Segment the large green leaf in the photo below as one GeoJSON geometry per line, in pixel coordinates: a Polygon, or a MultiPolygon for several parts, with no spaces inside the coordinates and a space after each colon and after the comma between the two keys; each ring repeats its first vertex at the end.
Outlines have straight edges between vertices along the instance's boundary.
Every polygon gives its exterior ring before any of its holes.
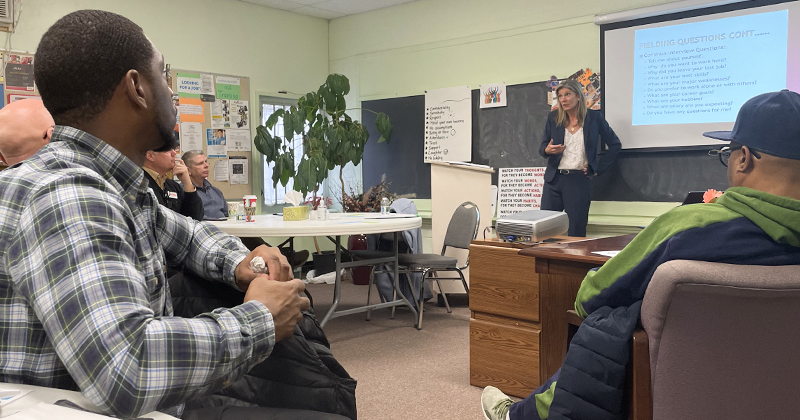
{"type": "Polygon", "coordinates": [[[338,95],[347,95],[350,90],[349,80],[346,76],[339,74],[330,74],[327,78],[326,83],[331,89],[335,93],[338,95]]]}
{"type": "Polygon", "coordinates": [[[305,195],[309,190],[309,177],[311,169],[310,166],[310,162],[304,157],[300,162],[297,174],[294,179],[294,189],[300,192],[305,195]]]}
{"type": "Polygon", "coordinates": [[[322,154],[316,154],[311,157],[311,163],[316,171],[316,176],[315,180],[318,185],[323,182],[327,176],[327,171],[328,163],[325,158],[322,154]]]}
{"type": "Polygon", "coordinates": [[[392,123],[389,118],[385,113],[382,112],[377,115],[375,124],[378,131],[381,135],[378,141],[378,143],[385,141],[389,142],[393,129],[392,123]]]}
{"type": "Polygon", "coordinates": [[[324,107],[330,114],[335,107],[336,103],[336,96],[328,85],[324,85],[320,87],[319,93],[324,103],[324,107]]]}
{"type": "Polygon", "coordinates": [[[347,108],[346,104],[346,100],[344,96],[340,95],[338,96],[337,97],[337,103],[336,105],[337,111],[344,112],[347,108]]]}
{"type": "Polygon", "coordinates": [[[269,129],[273,129],[279,120],[279,119],[283,117],[284,113],[284,109],[278,109],[269,116],[267,120],[266,125],[269,129]]]}
{"type": "Polygon", "coordinates": [[[257,150],[265,156],[268,162],[274,161],[277,154],[277,149],[274,145],[274,140],[268,131],[264,126],[260,126],[256,128],[257,134],[254,140],[255,146],[257,150]]]}
{"type": "Polygon", "coordinates": [[[306,114],[303,110],[299,110],[292,113],[293,127],[295,133],[299,134],[303,132],[305,127],[305,120],[306,114]]]}
{"type": "Polygon", "coordinates": [[[287,140],[291,140],[294,136],[294,120],[292,117],[291,113],[285,113],[283,120],[284,135],[282,136],[287,140]]]}
{"type": "Polygon", "coordinates": [[[278,183],[280,182],[280,178],[283,172],[284,163],[283,159],[279,158],[275,160],[273,169],[272,174],[273,187],[277,187],[278,183]]]}

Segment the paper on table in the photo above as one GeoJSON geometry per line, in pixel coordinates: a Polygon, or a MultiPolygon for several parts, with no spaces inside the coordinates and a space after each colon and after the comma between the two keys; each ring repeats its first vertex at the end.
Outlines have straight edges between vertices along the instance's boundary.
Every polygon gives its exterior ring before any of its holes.
{"type": "Polygon", "coordinates": [[[17,393],[13,395],[2,397],[0,399],[0,406],[3,406],[21,398],[32,391],[31,389],[25,390],[16,389],[7,388],[9,389],[0,388],[0,391],[17,391],[17,393]]]}
{"type": "Polygon", "coordinates": [[[622,251],[616,250],[618,251],[598,251],[592,252],[599,255],[610,257],[613,257],[622,251]]]}
{"type": "Polygon", "coordinates": [[[102,415],[59,406],[40,402],[36,405],[16,413],[11,418],[15,420],[51,420],[55,418],[62,420],[105,420],[112,419],[112,417],[102,415]]]}

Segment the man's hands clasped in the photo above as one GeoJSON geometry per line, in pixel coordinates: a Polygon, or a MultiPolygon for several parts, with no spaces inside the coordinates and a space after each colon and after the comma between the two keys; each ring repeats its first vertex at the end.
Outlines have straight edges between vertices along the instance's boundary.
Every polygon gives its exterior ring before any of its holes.
{"type": "Polygon", "coordinates": [[[309,298],[299,296],[305,290],[305,284],[300,279],[294,279],[290,264],[277,248],[262,245],[250,253],[235,269],[236,285],[245,292],[244,302],[255,300],[265,305],[272,315],[275,328],[276,342],[293,336],[296,324],[302,319],[302,311],[308,310],[310,306],[309,298]],[[256,273],[250,268],[250,263],[255,256],[263,257],[267,267],[267,274],[256,273]]]}

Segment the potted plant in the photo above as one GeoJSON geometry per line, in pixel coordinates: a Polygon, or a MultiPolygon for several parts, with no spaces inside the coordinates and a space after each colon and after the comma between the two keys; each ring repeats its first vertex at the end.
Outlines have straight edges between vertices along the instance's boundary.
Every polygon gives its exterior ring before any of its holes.
{"type": "MultiPolygon", "coordinates": [[[[266,157],[267,162],[275,164],[272,176],[274,187],[280,182],[285,186],[291,178],[294,183],[293,189],[305,194],[313,193],[312,202],[318,203],[317,196],[321,184],[336,166],[340,167],[339,176],[342,188],[342,197],[345,192],[342,170],[347,163],[359,164],[363,156],[365,145],[369,138],[369,133],[365,126],[347,115],[345,95],[350,91],[349,80],[344,75],[330,74],[324,84],[315,92],[311,92],[299,98],[296,106],[292,106],[287,110],[279,109],[269,116],[265,126],[259,126],[254,140],[256,149],[266,157]],[[294,152],[291,141],[297,133],[302,136],[303,155],[295,171],[294,152]],[[282,117],[284,128],[283,138],[269,134],[282,117]]],[[[389,141],[393,127],[385,113],[377,113],[376,127],[380,135],[378,143],[389,141]]]]}

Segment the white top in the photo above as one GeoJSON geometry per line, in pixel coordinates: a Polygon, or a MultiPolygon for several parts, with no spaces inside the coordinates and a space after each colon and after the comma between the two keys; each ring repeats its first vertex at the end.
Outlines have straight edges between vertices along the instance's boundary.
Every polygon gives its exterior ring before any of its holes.
{"type": "Polygon", "coordinates": [[[358,213],[331,213],[328,220],[322,221],[315,220],[291,221],[284,221],[282,216],[268,215],[259,215],[254,217],[255,222],[245,222],[232,220],[208,222],[218,227],[223,231],[229,234],[240,237],[289,236],[293,237],[312,236],[331,236],[395,232],[418,228],[422,226],[422,220],[419,216],[402,214],[358,213]]]}
{"type": "Polygon", "coordinates": [[[588,164],[586,157],[583,130],[581,126],[575,133],[571,133],[565,128],[565,132],[564,145],[566,146],[559,164],[558,169],[579,170],[583,170],[588,164]]]}

